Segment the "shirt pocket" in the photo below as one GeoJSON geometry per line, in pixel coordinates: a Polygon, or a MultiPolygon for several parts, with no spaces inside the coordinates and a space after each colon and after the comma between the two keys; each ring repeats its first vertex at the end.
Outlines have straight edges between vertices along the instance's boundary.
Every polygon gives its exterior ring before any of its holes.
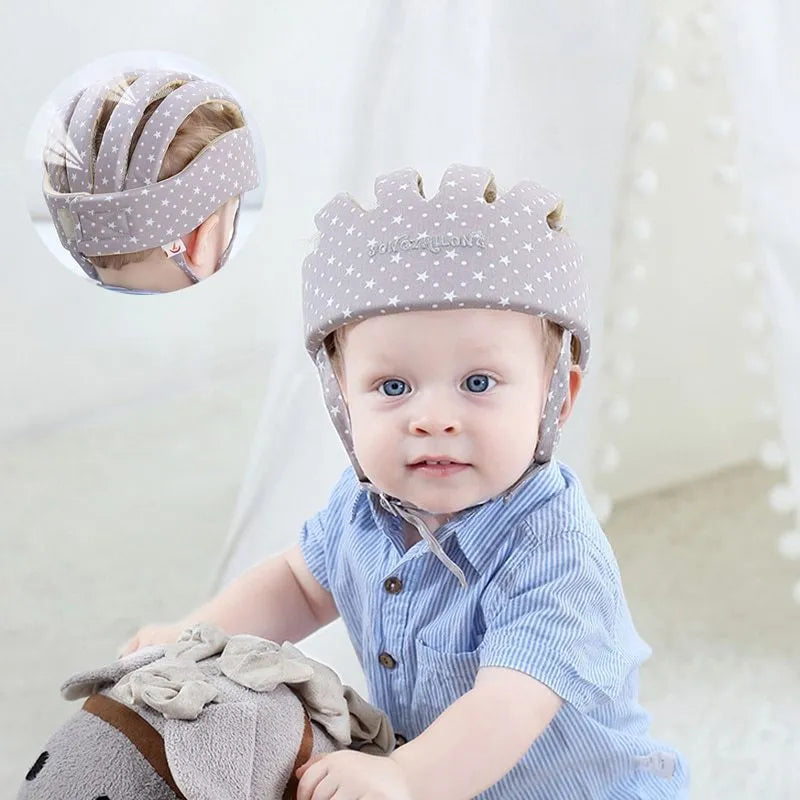
{"type": "Polygon", "coordinates": [[[425,728],[448,707],[473,687],[480,662],[479,650],[459,652],[440,651],[418,638],[415,643],[417,663],[412,703],[416,712],[425,720],[425,728]]]}

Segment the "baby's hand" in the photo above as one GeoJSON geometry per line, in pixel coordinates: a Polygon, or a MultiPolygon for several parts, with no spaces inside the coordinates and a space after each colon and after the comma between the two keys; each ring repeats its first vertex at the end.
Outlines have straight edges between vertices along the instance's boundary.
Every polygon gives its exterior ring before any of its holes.
{"type": "Polygon", "coordinates": [[[372,755],[348,749],[343,749],[332,753],[316,754],[295,771],[299,781],[296,792],[296,800],[370,800],[379,798],[383,800],[415,800],[411,793],[405,768],[391,757],[372,755]]]}
{"type": "Polygon", "coordinates": [[[142,627],[128,642],[123,645],[118,654],[119,659],[146,646],[156,644],[171,644],[176,642],[186,626],[182,624],[170,624],[148,625],[142,627]]]}

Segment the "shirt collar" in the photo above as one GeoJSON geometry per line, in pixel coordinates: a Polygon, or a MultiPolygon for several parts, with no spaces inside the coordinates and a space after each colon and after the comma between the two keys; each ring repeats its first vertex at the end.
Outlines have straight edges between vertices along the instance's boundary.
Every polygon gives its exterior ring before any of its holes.
{"type": "MultiPolygon", "coordinates": [[[[454,528],[458,546],[472,566],[482,575],[493,559],[504,538],[508,535],[509,527],[517,523],[565,489],[566,483],[557,460],[551,459],[545,466],[516,488],[506,502],[501,495],[478,506],[466,510],[455,516],[447,525],[454,528]]],[[[353,523],[361,495],[368,492],[360,482],[355,481],[344,507],[349,509],[349,522],[353,523]]],[[[389,515],[377,501],[372,504],[374,512],[389,515]]],[[[451,532],[445,532],[445,537],[449,538],[451,532]]]]}
{"type": "Polygon", "coordinates": [[[461,521],[456,517],[451,524],[455,526],[457,542],[464,556],[481,576],[494,560],[512,528],[565,489],[566,483],[556,459],[551,459],[547,464],[517,487],[506,502],[501,495],[465,513],[461,521]]]}
{"type": "Polygon", "coordinates": [[[358,508],[358,502],[363,492],[367,492],[365,488],[356,477],[346,499],[345,508],[349,509],[348,522],[352,524],[358,508]]]}

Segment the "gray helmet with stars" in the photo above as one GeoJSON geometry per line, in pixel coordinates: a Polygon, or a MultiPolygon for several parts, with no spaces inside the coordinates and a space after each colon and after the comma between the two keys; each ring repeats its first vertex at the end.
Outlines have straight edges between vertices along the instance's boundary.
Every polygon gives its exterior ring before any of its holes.
{"type": "MultiPolygon", "coordinates": [[[[216,137],[179,172],[169,178],[158,180],[165,154],[183,121],[200,105],[211,103],[233,106],[243,114],[238,102],[226,89],[190,73],[161,70],[144,70],[97,81],[76,94],[59,109],[49,131],[44,156],[43,194],[62,244],[90,278],[99,282],[98,272],[89,257],[137,252],[158,246],[195,284],[199,279],[184,259],[185,247],[180,237],[190,232],[229,198],[240,196],[260,184],[253,138],[247,124],[216,137]],[[107,100],[115,103],[100,141],[96,142],[98,124],[107,100]],[[153,112],[147,118],[146,111],[156,102],[153,112]]],[[[233,237],[216,268],[223,266],[231,248],[233,237]]],[[[234,222],[234,235],[239,213],[238,206],[234,222]]]]}

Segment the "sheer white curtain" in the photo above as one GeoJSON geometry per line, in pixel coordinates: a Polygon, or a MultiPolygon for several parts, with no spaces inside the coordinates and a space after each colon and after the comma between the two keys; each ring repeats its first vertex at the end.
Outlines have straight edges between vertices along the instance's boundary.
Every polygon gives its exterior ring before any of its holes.
{"type": "MultiPolygon", "coordinates": [[[[644,3],[604,2],[582,7],[578,14],[570,4],[491,3],[487,0],[454,3],[385,3],[371,5],[371,18],[361,24],[363,57],[354,65],[349,106],[342,110],[351,117],[342,139],[325,142],[331,158],[341,163],[341,181],[334,191],[348,191],[365,204],[373,203],[372,184],[377,174],[405,166],[418,168],[429,194],[435,191],[445,167],[452,162],[490,165],[502,189],[527,176],[563,193],[571,231],[583,247],[593,290],[594,365],[602,360],[604,293],[610,265],[611,239],[634,80],[646,18],[644,3]]],[[[349,462],[327,416],[314,368],[303,350],[299,303],[294,318],[268,369],[270,387],[218,579],[222,585],[257,560],[294,542],[304,520],[324,505],[335,479],[349,462]]],[[[590,369],[582,395],[562,441],[558,457],[574,466],[590,494],[593,480],[592,442],[598,384],[590,369]]],[[[333,632],[321,631],[324,641],[309,640],[307,647],[346,673],[354,664],[351,655],[336,652],[333,642],[347,639],[335,624],[333,632]]],[[[309,237],[313,236],[314,207],[295,209],[307,219],[309,237]]],[[[286,267],[299,282],[300,263],[286,267]]],[[[315,25],[308,35],[323,35],[315,25]]]]}
{"type": "MultiPolygon", "coordinates": [[[[774,358],[776,387],[778,409],[788,471],[788,483],[772,505],[779,509],[794,505],[796,529],[785,537],[781,546],[785,553],[800,556],[800,373],[800,192],[800,56],[797,49],[800,38],[800,6],[793,0],[769,0],[756,4],[728,2],[721,6],[723,40],[739,133],[739,148],[746,196],[750,201],[760,253],[775,348],[774,358]]],[[[800,603],[799,582],[794,593],[800,603]]]]}

